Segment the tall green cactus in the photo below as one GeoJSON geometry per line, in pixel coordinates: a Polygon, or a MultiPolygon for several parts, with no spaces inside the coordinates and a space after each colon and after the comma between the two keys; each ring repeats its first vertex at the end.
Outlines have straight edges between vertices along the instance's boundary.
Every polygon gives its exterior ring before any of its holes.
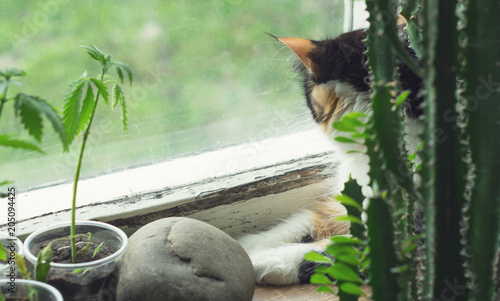
{"type": "Polygon", "coordinates": [[[370,25],[367,37],[367,57],[372,76],[373,84],[372,104],[373,116],[371,124],[367,130],[373,137],[365,141],[367,153],[370,158],[370,176],[374,197],[370,199],[367,211],[367,225],[369,238],[370,254],[372,258],[370,270],[370,284],[373,290],[373,298],[377,300],[394,300],[407,298],[409,292],[408,286],[399,284],[398,275],[393,271],[403,264],[401,255],[396,252],[395,247],[398,243],[398,237],[393,234],[396,229],[393,216],[398,209],[407,210],[407,206],[397,197],[402,193],[400,189],[405,189],[410,195],[415,196],[412,176],[408,164],[402,155],[403,123],[401,118],[392,111],[393,105],[392,101],[397,93],[398,87],[396,76],[396,61],[398,49],[403,49],[402,45],[391,47],[397,38],[396,25],[396,15],[397,1],[385,0],[367,1],[370,25]],[[378,162],[383,161],[381,170],[378,162]]]}
{"type": "Polygon", "coordinates": [[[500,232],[500,187],[499,182],[500,158],[500,19],[497,15],[500,10],[500,1],[475,0],[468,2],[465,8],[465,26],[463,32],[465,36],[463,80],[464,86],[463,96],[467,101],[468,124],[467,129],[470,139],[470,146],[475,176],[468,213],[467,250],[467,264],[471,277],[469,285],[469,300],[493,300],[497,289],[494,278],[499,276],[495,274],[494,263],[498,266],[498,256],[500,232]]]}
{"type": "Polygon", "coordinates": [[[370,26],[367,32],[367,56],[372,78],[372,102],[373,114],[365,130],[365,144],[370,162],[370,183],[373,193],[366,211],[367,242],[370,251],[369,282],[372,288],[372,298],[377,301],[398,300],[500,300],[497,292],[500,288],[500,183],[497,175],[500,171],[500,19],[496,15],[500,9],[500,1],[484,0],[404,0],[366,0],[370,26]],[[423,70],[412,67],[416,74],[422,74],[426,88],[422,122],[424,129],[421,135],[423,147],[418,156],[422,162],[419,172],[421,183],[417,190],[413,182],[414,174],[409,167],[403,145],[403,122],[401,108],[393,109],[399,95],[403,95],[397,77],[397,59],[408,63],[408,58],[401,52],[402,44],[397,38],[396,18],[398,10],[407,20],[406,30],[411,44],[418,57],[423,70]],[[416,206],[423,210],[425,223],[423,252],[417,254],[411,216],[416,206]],[[419,260],[419,254],[423,267],[417,290],[416,271],[419,260]]]}
{"type": "Polygon", "coordinates": [[[381,148],[380,151],[384,164],[389,172],[384,175],[392,180],[396,180],[400,186],[401,186],[413,195],[414,191],[412,176],[408,164],[401,155],[402,151],[402,141],[403,124],[401,118],[398,118],[398,114],[391,112],[393,105],[391,101],[397,92],[396,69],[396,51],[401,47],[392,47],[393,37],[397,37],[396,28],[396,16],[397,0],[376,0],[374,1],[367,1],[367,7],[370,13],[369,19],[370,25],[366,42],[367,46],[367,57],[370,68],[373,83],[372,87],[373,91],[372,98],[373,116],[373,132],[377,137],[377,142],[381,148]]]}
{"type": "MultiPolygon", "coordinates": [[[[462,157],[463,151],[458,139],[460,133],[457,124],[458,114],[455,108],[458,102],[456,89],[459,66],[458,61],[458,38],[456,10],[457,2],[453,0],[442,1],[436,0],[426,0],[423,7],[424,17],[424,56],[422,60],[426,70],[425,84],[427,89],[424,108],[425,116],[424,120],[425,128],[424,150],[433,149],[433,157],[424,155],[426,173],[423,176],[423,190],[427,190],[424,201],[425,227],[428,231],[426,237],[426,279],[424,289],[424,300],[433,300],[444,291],[448,290],[449,283],[465,284],[463,265],[464,259],[460,254],[461,248],[460,221],[464,200],[465,181],[464,176],[465,164],[462,157]],[[429,178],[425,176],[433,174],[429,178]]],[[[464,296],[459,293],[455,300],[464,300],[464,296]]]]}
{"type": "MultiPolygon", "coordinates": [[[[420,174],[422,182],[418,193],[406,195],[421,204],[425,217],[425,228],[424,269],[419,300],[439,300],[446,298],[456,300],[495,300],[498,255],[500,240],[500,185],[496,182],[495,173],[500,170],[500,19],[494,15],[500,7],[499,1],[470,1],[463,4],[453,0],[423,0],[422,11],[423,20],[417,20],[418,0],[405,1],[402,12],[409,20],[406,28],[412,47],[418,55],[425,72],[426,93],[423,118],[424,130],[422,137],[425,146],[419,155],[423,162],[420,174]],[[463,97],[459,98],[457,90],[460,82],[464,83],[463,97]],[[467,100],[467,118],[463,120],[463,98],[467,100]],[[472,165],[466,160],[469,150],[472,154],[472,165]],[[463,38],[459,39],[459,26],[463,26],[463,38]],[[461,56],[465,64],[459,77],[461,56]],[[471,183],[471,167],[476,172],[471,183]],[[465,17],[457,17],[457,13],[465,12],[465,17]],[[467,276],[469,284],[466,289],[467,276]]],[[[389,167],[394,158],[385,157],[383,153],[396,152],[395,142],[383,137],[382,133],[393,133],[398,126],[397,115],[388,110],[391,98],[384,83],[391,80],[391,75],[395,73],[394,58],[401,46],[394,41],[395,23],[390,20],[381,24],[377,16],[382,9],[388,16],[394,14],[394,6],[387,0],[367,0],[367,7],[370,13],[367,44],[368,50],[367,54],[374,81],[372,100],[374,141],[367,141],[368,153],[372,160],[378,160],[374,151],[370,153],[370,144],[378,145],[385,166],[389,167]],[[384,36],[388,44],[380,40],[380,35],[384,36]],[[389,122],[397,127],[388,128],[389,122]]],[[[379,172],[371,170],[372,183],[378,183],[375,190],[393,192],[392,200],[396,200],[394,192],[411,186],[386,178],[385,186],[380,187],[379,172]]],[[[416,294],[404,284],[392,289],[403,292],[399,295],[400,301],[416,294]]],[[[368,220],[369,240],[374,239],[370,227],[383,227],[379,224],[371,224],[370,220],[376,219],[368,209],[368,220]]],[[[371,245],[372,263],[387,259],[374,250],[375,245],[371,245]]],[[[399,282],[408,278],[411,268],[397,276],[399,282]]],[[[372,270],[371,277],[388,277],[387,273],[372,270]]],[[[405,234],[392,237],[394,245],[398,246],[405,234]]],[[[381,298],[376,294],[381,288],[373,287],[374,300],[390,300],[381,298]]],[[[398,209],[398,201],[394,201],[391,205],[398,209]]],[[[378,212],[387,218],[386,212],[378,212]]],[[[372,286],[379,283],[371,282],[372,286]]]]}

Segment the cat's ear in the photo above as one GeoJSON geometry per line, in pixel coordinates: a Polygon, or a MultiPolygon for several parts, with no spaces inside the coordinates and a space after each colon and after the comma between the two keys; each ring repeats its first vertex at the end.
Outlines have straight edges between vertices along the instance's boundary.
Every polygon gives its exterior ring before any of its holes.
{"type": "Polygon", "coordinates": [[[315,46],[311,41],[307,39],[295,38],[277,38],[277,40],[281,42],[290,48],[301,60],[307,68],[311,69],[313,62],[309,56],[315,46]]]}
{"type": "Polygon", "coordinates": [[[281,38],[273,35],[276,39],[290,48],[300,59],[303,63],[311,72],[316,78],[319,74],[320,70],[320,65],[313,59],[311,55],[313,52],[317,52],[319,46],[315,45],[311,40],[299,38],[281,38]]]}

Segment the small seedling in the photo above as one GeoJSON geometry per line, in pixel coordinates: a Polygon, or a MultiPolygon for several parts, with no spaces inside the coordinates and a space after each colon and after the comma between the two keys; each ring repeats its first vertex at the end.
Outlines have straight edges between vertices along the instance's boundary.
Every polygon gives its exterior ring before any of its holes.
{"type": "Polygon", "coordinates": [[[91,58],[99,62],[101,69],[101,73],[96,77],[89,77],[86,71],[83,73],[82,77],[71,83],[65,96],[65,103],[63,115],[63,122],[66,129],[68,143],[71,143],[77,135],[83,132],[83,137],[80,149],[74,178],[71,213],[71,250],[72,262],[76,262],[76,258],[77,254],[76,249],[76,200],[78,184],[85,146],[90,133],[90,129],[93,121],[99,100],[102,98],[107,105],[110,105],[110,97],[107,84],[113,84],[111,95],[111,104],[114,108],[119,104],[122,109],[122,122],[124,131],[126,134],[128,124],[127,111],[125,97],[121,86],[124,82],[124,74],[126,74],[130,84],[132,84],[132,74],[128,66],[123,63],[116,61],[112,61],[109,54],[105,54],[94,45],[82,46],[91,58]],[[107,73],[110,68],[114,68],[119,78],[119,82],[112,79],[107,73]]]}
{"type": "Polygon", "coordinates": [[[91,243],[91,235],[93,235],[89,232],[87,233],[88,237],[88,240],[85,246],[76,253],[79,255],[80,255],[84,254],[87,250],[91,243]]]}
{"type": "Polygon", "coordinates": [[[93,260],[98,253],[101,247],[103,246],[104,242],[101,242],[98,247],[94,250],[94,252],[92,256],[92,258],[93,260]]]}

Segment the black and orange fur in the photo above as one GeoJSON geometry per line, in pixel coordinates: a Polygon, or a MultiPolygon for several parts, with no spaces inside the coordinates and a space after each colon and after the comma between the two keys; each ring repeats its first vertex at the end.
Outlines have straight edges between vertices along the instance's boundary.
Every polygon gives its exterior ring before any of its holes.
{"type": "MultiPolygon", "coordinates": [[[[367,114],[371,111],[370,100],[370,77],[366,62],[365,30],[357,30],[340,35],[338,38],[319,41],[296,38],[282,38],[272,35],[276,39],[290,48],[299,58],[295,67],[301,76],[307,105],[315,121],[331,140],[332,136],[341,135],[333,130],[332,123],[351,111],[362,111],[367,114]]],[[[349,223],[336,221],[337,217],[346,214],[345,207],[327,197],[321,197],[308,208],[277,225],[275,229],[259,234],[248,235],[240,240],[252,259],[257,276],[257,282],[263,284],[288,284],[300,282],[307,282],[316,265],[303,260],[304,252],[313,251],[324,252],[331,236],[348,234],[349,223]],[[286,234],[287,226],[291,232],[286,234]]],[[[399,72],[398,76],[403,90],[411,91],[405,103],[405,117],[416,122],[422,114],[421,104],[423,100],[422,90],[423,81],[403,63],[399,61],[398,66],[399,72]]],[[[356,179],[366,177],[368,161],[363,154],[356,157],[339,156],[339,166],[347,168],[347,172],[342,172],[338,178],[343,183],[350,174],[356,179]]],[[[404,37],[404,42],[409,54],[418,63],[415,54],[409,47],[408,40],[404,37]]],[[[368,185],[367,181],[360,180],[361,185],[368,185]]],[[[339,185],[332,194],[339,193],[339,185]]]]}

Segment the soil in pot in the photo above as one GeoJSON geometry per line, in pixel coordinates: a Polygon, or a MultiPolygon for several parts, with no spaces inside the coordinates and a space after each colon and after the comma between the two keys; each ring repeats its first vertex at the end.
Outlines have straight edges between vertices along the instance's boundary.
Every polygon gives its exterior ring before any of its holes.
{"type": "MultiPolygon", "coordinates": [[[[94,242],[95,241],[88,242],[88,236],[79,234],[75,239],[76,243],[76,248],[77,252],[76,263],[88,262],[101,259],[113,254],[118,249],[112,248],[105,243],[100,246],[100,243],[94,242]],[[95,250],[99,247],[98,251],[94,257],[95,250]],[[85,251],[81,251],[86,247],[87,248],[85,251]]],[[[52,254],[52,261],[56,263],[73,263],[71,260],[71,255],[70,238],[66,239],[62,239],[52,242],[51,246],[52,254]]],[[[42,245],[40,250],[47,246],[48,243],[42,245]]]]}
{"type": "MultiPolygon", "coordinates": [[[[65,269],[51,268],[47,276],[47,283],[58,289],[66,300],[115,300],[117,283],[117,273],[101,266],[96,268],[78,269],[65,269]]],[[[76,263],[82,263],[89,262],[101,259],[113,254],[118,250],[114,247],[95,241],[88,242],[88,236],[80,234],[76,238],[76,246],[77,254],[76,263]],[[99,248],[95,255],[94,255],[96,248],[99,248]],[[85,248],[88,248],[83,252],[80,251],[85,248]]],[[[56,263],[71,264],[71,257],[70,238],[66,239],[58,239],[51,243],[52,257],[52,262],[56,263]]],[[[41,245],[40,250],[47,246],[49,241],[41,245]]]]}

